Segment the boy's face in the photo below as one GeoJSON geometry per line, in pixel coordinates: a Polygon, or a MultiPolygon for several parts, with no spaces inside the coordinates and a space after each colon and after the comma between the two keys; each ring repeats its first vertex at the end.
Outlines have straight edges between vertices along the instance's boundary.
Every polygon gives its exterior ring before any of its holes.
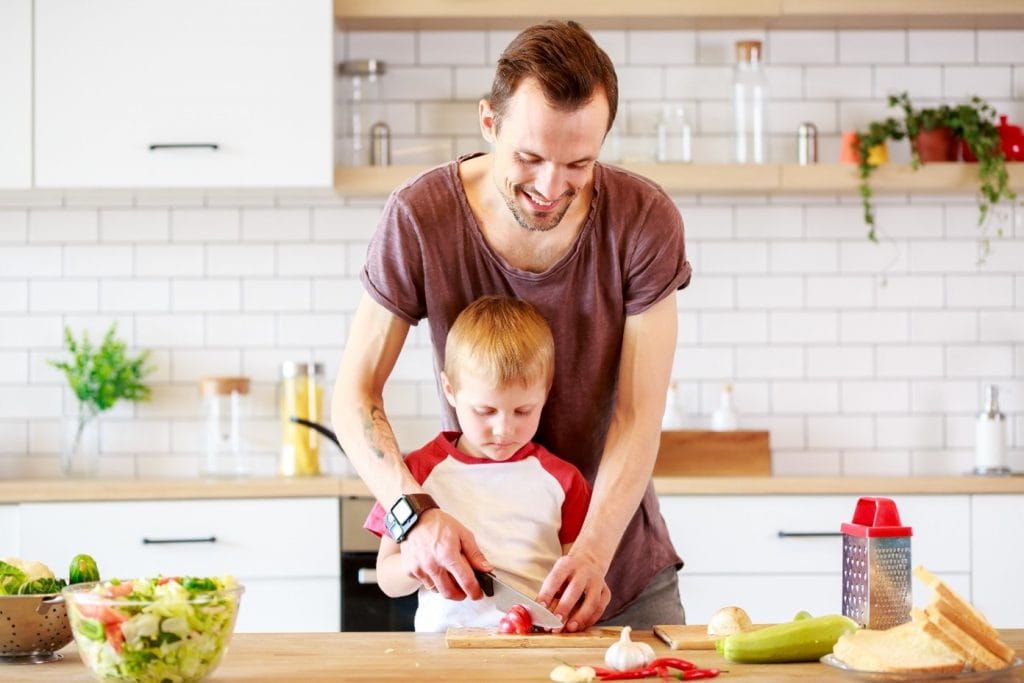
{"type": "Polygon", "coordinates": [[[495,387],[491,381],[480,377],[470,372],[462,372],[458,389],[451,385],[446,375],[442,374],[442,383],[446,398],[455,409],[463,434],[458,446],[462,451],[472,456],[499,461],[507,460],[533,438],[537,430],[540,417],[547,393],[546,387],[541,381],[528,386],[516,383],[503,387],[495,387]]]}

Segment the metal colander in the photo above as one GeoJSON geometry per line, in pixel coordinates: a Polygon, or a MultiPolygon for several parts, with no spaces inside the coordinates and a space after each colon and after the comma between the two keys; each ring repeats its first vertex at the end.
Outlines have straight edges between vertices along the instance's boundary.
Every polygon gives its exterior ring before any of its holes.
{"type": "Polygon", "coordinates": [[[73,638],[63,596],[59,594],[44,595],[0,596],[0,663],[42,663],[62,659],[56,651],[71,643],[73,638]]]}

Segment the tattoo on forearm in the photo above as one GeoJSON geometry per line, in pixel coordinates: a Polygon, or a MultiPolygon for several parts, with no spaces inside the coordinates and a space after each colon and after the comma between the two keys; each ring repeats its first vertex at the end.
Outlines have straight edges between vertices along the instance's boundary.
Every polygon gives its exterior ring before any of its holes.
{"type": "Polygon", "coordinates": [[[378,459],[384,460],[386,454],[382,443],[389,441],[394,441],[394,436],[382,407],[374,404],[363,416],[364,435],[368,446],[378,459]]]}

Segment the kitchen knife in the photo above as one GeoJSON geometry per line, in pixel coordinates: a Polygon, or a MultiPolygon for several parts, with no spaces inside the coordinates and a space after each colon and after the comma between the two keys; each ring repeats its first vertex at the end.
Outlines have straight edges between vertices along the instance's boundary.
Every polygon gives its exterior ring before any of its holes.
{"type": "Polygon", "coordinates": [[[529,613],[534,625],[549,629],[561,628],[564,624],[557,616],[525,593],[498,578],[492,572],[483,572],[474,568],[474,573],[485,595],[494,599],[495,603],[499,609],[506,611],[516,604],[522,605],[529,613]]]}

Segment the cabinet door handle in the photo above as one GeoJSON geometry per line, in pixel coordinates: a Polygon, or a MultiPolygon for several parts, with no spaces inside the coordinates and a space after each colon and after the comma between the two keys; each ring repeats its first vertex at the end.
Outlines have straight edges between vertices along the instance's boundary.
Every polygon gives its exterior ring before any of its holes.
{"type": "Polygon", "coordinates": [[[157,151],[165,149],[207,149],[210,151],[219,151],[219,144],[215,143],[153,143],[148,146],[149,151],[157,151]]]}
{"type": "Polygon", "coordinates": [[[377,585],[377,573],[375,569],[367,568],[360,568],[357,572],[357,583],[364,585],[377,585]]]}
{"type": "Polygon", "coordinates": [[[214,543],[218,540],[214,535],[208,537],[186,538],[155,538],[143,537],[141,542],[145,545],[154,544],[184,544],[207,543],[214,543]]]}
{"type": "Polygon", "coordinates": [[[843,534],[840,532],[790,532],[782,530],[777,532],[778,538],[802,538],[825,537],[837,537],[843,534]]]}

